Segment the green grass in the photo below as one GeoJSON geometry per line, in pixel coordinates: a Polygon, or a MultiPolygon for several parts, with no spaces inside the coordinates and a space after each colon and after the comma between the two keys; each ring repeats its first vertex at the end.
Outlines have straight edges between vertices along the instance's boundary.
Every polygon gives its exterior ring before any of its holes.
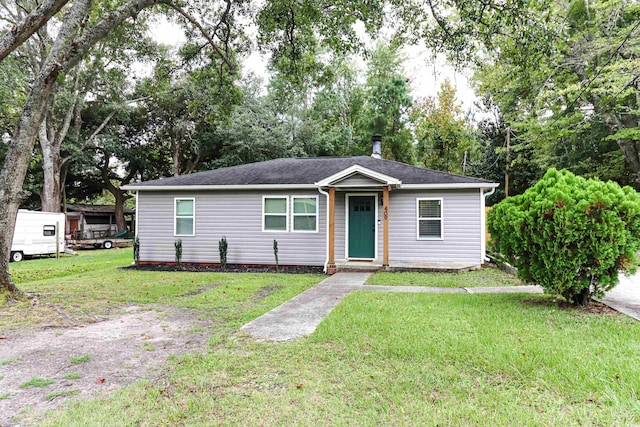
{"type": "Polygon", "coordinates": [[[83,377],[82,376],[80,373],[74,372],[73,373],[69,373],[64,375],[64,379],[73,380],[79,379],[83,377]]]}
{"type": "Polygon", "coordinates": [[[227,335],[215,343],[207,353],[177,358],[166,381],[140,384],[123,389],[106,399],[74,402],[67,410],[49,415],[44,425],[96,425],[107,422],[152,425],[165,423],[185,425],[442,425],[470,426],[605,425],[634,425],[640,422],[640,364],[636,363],[640,330],[636,322],[622,316],[598,315],[559,309],[550,297],[537,295],[468,295],[384,294],[362,291],[348,296],[308,339],[282,344],[260,343],[227,335]]]}
{"type": "Polygon", "coordinates": [[[20,384],[20,387],[23,388],[33,387],[42,388],[47,387],[56,382],[54,381],[55,380],[36,377],[35,377],[24,383],[20,384]]]}
{"type": "Polygon", "coordinates": [[[428,272],[424,273],[416,272],[379,272],[373,275],[367,280],[366,284],[371,285],[400,286],[415,286],[436,287],[457,288],[507,286],[518,286],[523,284],[519,279],[496,268],[483,268],[481,269],[467,272],[455,273],[444,273],[428,272]]]}
{"type": "Polygon", "coordinates": [[[56,391],[48,394],[45,398],[47,400],[52,400],[56,398],[63,397],[68,397],[77,395],[81,393],[82,392],[78,389],[71,389],[73,390],[60,391],[56,391]]]}
{"type": "Polygon", "coordinates": [[[11,396],[11,394],[7,392],[3,393],[0,393],[0,400],[2,400],[9,399],[11,396]]]}
{"type": "MultiPolygon", "coordinates": [[[[33,276],[39,279],[19,284],[23,289],[40,293],[40,306],[64,307],[66,314],[99,313],[106,307],[152,304],[189,308],[216,321],[206,330],[210,335],[208,349],[201,353],[172,358],[158,380],[133,384],[98,399],[74,400],[58,410],[39,416],[43,425],[69,426],[118,425],[392,425],[511,426],[640,425],[640,367],[637,356],[640,350],[640,324],[622,315],[589,314],[581,310],[560,308],[551,296],[515,294],[490,295],[402,294],[361,291],[347,296],[310,337],[288,343],[260,343],[237,332],[239,327],[320,281],[320,276],[265,274],[160,273],[115,270],[101,267],[97,257],[95,269],[60,275],[46,269],[33,276]]],[[[483,282],[482,286],[506,285],[496,269],[434,278],[419,275],[410,280],[432,286],[439,281],[454,286],[470,287],[469,282],[483,282]]],[[[130,249],[119,252],[100,251],[113,265],[130,263],[130,249]]],[[[397,284],[414,276],[397,273],[375,275],[372,281],[381,280],[397,284]]],[[[43,321],[24,306],[28,326],[43,321]]]]}
{"type": "Polygon", "coordinates": [[[38,258],[10,264],[10,270],[14,283],[19,284],[53,278],[62,277],[100,270],[108,270],[117,267],[130,265],[133,260],[131,247],[126,249],[98,250],[87,250],[79,251],[77,256],[65,255],[61,256],[60,259],[50,258],[38,258]]]}
{"type": "Polygon", "coordinates": [[[79,364],[81,364],[87,362],[91,359],[91,356],[89,355],[83,355],[85,356],[73,357],[70,359],[70,363],[74,365],[79,364]]]}
{"type": "Polygon", "coordinates": [[[66,257],[59,259],[40,259],[11,264],[11,271],[19,289],[39,295],[39,304],[33,308],[28,301],[1,309],[8,315],[0,317],[0,331],[27,325],[54,324],[66,323],[69,319],[88,322],[95,321],[94,315],[108,314],[114,308],[130,305],[160,304],[199,309],[206,315],[231,317],[241,322],[267,310],[319,282],[323,276],[250,273],[245,274],[219,273],[159,272],[120,270],[116,268],[131,265],[132,248],[114,250],[82,251],[78,257],[66,257]],[[264,298],[255,299],[255,295],[266,290],[275,290],[264,298]]]}
{"type": "Polygon", "coordinates": [[[12,364],[21,360],[21,357],[13,357],[15,358],[8,359],[1,361],[0,362],[0,366],[4,366],[12,364]]]}

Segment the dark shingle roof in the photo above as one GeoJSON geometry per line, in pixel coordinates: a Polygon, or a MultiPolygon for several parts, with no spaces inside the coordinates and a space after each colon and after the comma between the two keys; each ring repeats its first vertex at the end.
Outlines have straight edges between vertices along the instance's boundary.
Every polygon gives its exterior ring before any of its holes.
{"type": "Polygon", "coordinates": [[[413,166],[403,163],[364,156],[354,157],[284,158],[261,162],[230,167],[133,184],[136,187],[189,186],[224,185],[296,184],[313,184],[333,175],[354,165],[359,165],[366,168],[398,179],[404,184],[492,184],[486,180],[442,172],[413,166]]]}

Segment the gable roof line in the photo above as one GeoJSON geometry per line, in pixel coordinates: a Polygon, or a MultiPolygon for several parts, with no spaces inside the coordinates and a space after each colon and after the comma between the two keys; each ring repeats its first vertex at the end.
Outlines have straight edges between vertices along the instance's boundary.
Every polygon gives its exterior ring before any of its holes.
{"type": "Polygon", "coordinates": [[[372,170],[358,164],[355,164],[326,178],[315,183],[316,186],[325,187],[335,182],[349,177],[356,174],[361,174],[371,179],[385,183],[387,185],[394,185],[398,188],[402,183],[400,180],[391,176],[378,172],[372,170]]]}

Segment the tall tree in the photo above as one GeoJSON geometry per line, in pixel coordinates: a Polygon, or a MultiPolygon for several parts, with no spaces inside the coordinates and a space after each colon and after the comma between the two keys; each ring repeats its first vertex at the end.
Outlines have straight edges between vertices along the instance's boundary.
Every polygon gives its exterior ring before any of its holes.
{"type": "Polygon", "coordinates": [[[552,40],[551,47],[528,56],[523,54],[515,43],[506,37],[498,42],[499,49],[494,61],[485,63],[476,75],[480,93],[499,106],[504,118],[514,129],[520,139],[528,141],[541,168],[566,167],[577,173],[596,175],[604,179],[612,178],[624,184],[632,180],[640,188],[640,81],[639,66],[640,49],[637,40],[640,30],[640,6],[637,2],[596,0],[592,1],[574,0],[568,3],[556,2],[549,9],[551,22],[562,21],[561,36],[552,40]],[[626,169],[621,164],[622,157],[626,163],[626,169]]]}
{"type": "Polygon", "coordinates": [[[369,120],[365,137],[362,141],[363,145],[368,145],[372,135],[381,135],[383,139],[382,154],[384,158],[409,163],[414,163],[414,152],[411,133],[407,126],[407,118],[409,109],[414,103],[409,93],[408,80],[402,73],[402,59],[398,51],[398,47],[391,45],[379,44],[376,48],[368,62],[367,79],[368,99],[366,101],[366,110],[369,120]]]}
{"type": "Polygon", "coordinates": [[[427,167],[448,172],[467,173],[466,166],[472,162],[471,155],[475,153],[476,143],[474,132],[466,122],[462,115],[462,106],[456,100],[456,90],[447,78],[441,85],[436,97],[428,97],[417,102],[410,114],[417,143],[417,156],[421,164],[427,167]]]}
{"type": "MultiPolygon", "coordinates": [[[[74,0],[65,14],[53,44],[35,77],[7,152],[0,175],[0,245],[0,293],[19,294],[18,290],[13,283],[8,268],[8,264],[12,238],[18,208],[23,197],[22,187],[34,144],[47,106],[47,102],[59,75],[70,71],[79,63],[98,42],[108,36],[110,32],[129,19],[134,18],[144,9],[161,4],[168,6],[197,27],[217,56],[224,61],[231,73],[236,71],[227,43],[231,43],[228,32],[211,30],[211,34],[183,8],[169,0],[129,0],[114,7],[89,0],[74,0]],[[95,19],[90,19],[93,6],[96,7],[95,19]]],[[[210,14],[218,25],[230,25],[230,2],[220,10],[215,10],[210,14]]],[[[206,10],[201,8],[200,12],[205,14],[206,10]]]]}

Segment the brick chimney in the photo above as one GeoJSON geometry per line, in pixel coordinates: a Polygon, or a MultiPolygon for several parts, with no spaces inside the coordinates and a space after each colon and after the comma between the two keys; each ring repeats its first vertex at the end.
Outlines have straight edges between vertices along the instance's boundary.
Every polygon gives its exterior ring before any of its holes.
{"type": "Polygon", "coordinates": [[[381,159],[381,141],[382,137],[379,135],[373,135],[372,138],[372,152],[371,157],[378,159],[381,159]]]}

